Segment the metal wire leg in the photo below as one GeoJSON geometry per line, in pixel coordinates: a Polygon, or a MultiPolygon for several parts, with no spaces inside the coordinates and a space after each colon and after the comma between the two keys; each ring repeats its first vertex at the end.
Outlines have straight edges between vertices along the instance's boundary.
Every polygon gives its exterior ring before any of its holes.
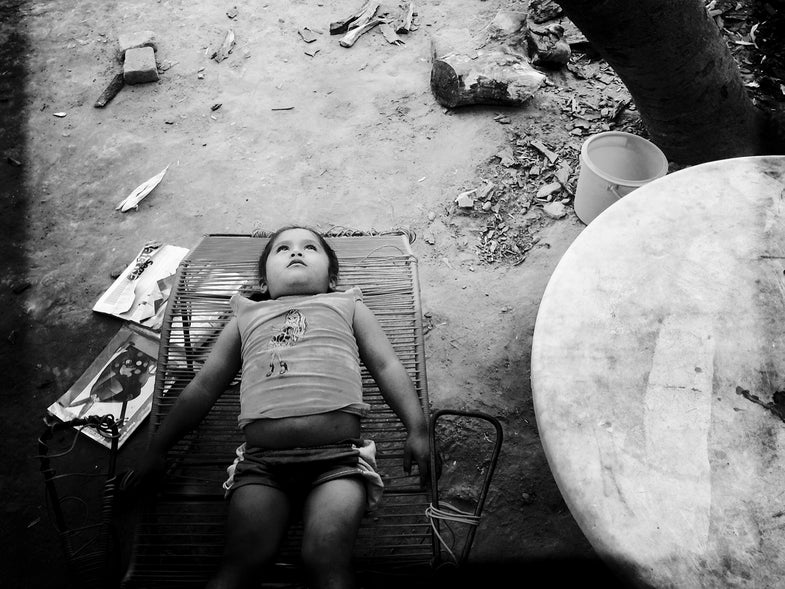
{"type": "MultiPolygon", "coordinates": [[[[463,411],[444,409],[432,413],[430,424],[431,483],[433,492],[433,502],[426,513],[430,520],[435,536],[442,543],[454,560],[454,564],[459,566],[466,562],[472,547],[492,478],[495,471],[503,439],[503,432],[500,422],[494,417],[481,412],[463,411]],[[495,432],[495,439],[490,461],[473,513],[462,511],[446,503],[440,505],[438,484],[440,467],[436,439],[436,426],[439,419],[448,415],[466,418],[483,420],[493,425],[495,432]],[[460,556],[456,557],[444,541],[440,533],[439,520],[446,520],[455,521],[469,525],[469,530],[460,556]]],[[[434,564],[438,566],[441,556],[441,552],[438,548],[434,550],[436,560],[434,564]]]]}

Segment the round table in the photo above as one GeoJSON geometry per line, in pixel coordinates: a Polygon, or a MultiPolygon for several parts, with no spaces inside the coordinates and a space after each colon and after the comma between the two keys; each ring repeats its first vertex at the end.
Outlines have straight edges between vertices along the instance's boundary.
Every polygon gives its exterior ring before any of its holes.
{"type": "Polygon", "coordinates": [[[532,388],[537,422],[546,457],[561,492],[577,522],[600,556],[642,587],[785,587],[785,392],[785,257],[785,156],[734,158],[686,168],[639,188],[601,213],[573,242],[557,266],[544,293],[537,316],[532,347],[532,388]]]}

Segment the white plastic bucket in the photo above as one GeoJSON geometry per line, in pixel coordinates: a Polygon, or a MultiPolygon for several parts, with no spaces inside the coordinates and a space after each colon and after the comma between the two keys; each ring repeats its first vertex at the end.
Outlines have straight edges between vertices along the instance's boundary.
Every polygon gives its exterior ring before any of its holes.
{"type": "Polygon", "coordinates": [[[645,139],[636,135],[619,131],[609,131],[592,136],[583,143],[580,155],[580,169],[574,204],[574,210],[581,221],[588,225],[594,218],[611,205],[633,190],[666,174],[668,167],[668,161],[664,154],[656,145],[645,139]]]}

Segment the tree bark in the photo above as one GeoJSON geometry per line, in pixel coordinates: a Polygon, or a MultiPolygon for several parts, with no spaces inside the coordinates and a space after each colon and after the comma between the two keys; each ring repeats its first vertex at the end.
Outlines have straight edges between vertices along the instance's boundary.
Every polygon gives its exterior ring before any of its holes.
{"type": "Polygon", "coordinates": [[[629,90],[654,143],[659,146],[670,160],[682,164],[694,164],[726,158],[761,154],[767,151],[766,118],[753,104],[745,89],[736,63],[716,24],[708,15],[703,0],[555,0],[601,56],[616,72],[629,90]]]}

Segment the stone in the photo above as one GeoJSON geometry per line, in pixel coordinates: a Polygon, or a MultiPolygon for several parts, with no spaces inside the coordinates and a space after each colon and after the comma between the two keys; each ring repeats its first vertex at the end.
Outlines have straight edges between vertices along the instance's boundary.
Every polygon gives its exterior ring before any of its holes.
{"type": "Polygon", "coordinates": [[[544,185],[539,188],[535,198],[539,199],[543,199],[551,197],[554,193],[558,191],[562,188],[562,183],[558,182],[552,182],[544,185]]]}
{"type": "Polygon", "coordinates": [[[543,206],[543,211],[550,217],[554,219],[560,219],[566,216],[567,212],[566,207],[562,204],[557,202],[551,202],[553,203],[548,203],[543,206]]]}
{"type": "Polygon", "coordinates": [[[120,61],[124,60],[125,55],[128,50],[143,47],[150,47],[157,53],[157,41],[153,32],[148,30],[143,31],[129,32],[121,33],[118,37],[119,54],[118,57],[120,61]]]}
{"type": "Polygon", "coordinates": [[[564,37],[565,33],[564,28],[559,23],[546,27],[530,27],[528,31],[528,52],[533,66],[551,69],[558,69],[564,66],[569,62],[571,55],[571,47],[564,37]]]}
{"type": "Polygon", "coordinates": [[[471,195],[477,190],[471,190],[469,191],[463,192],[456,197],[455,201],[459,208],[472,208],[475,202],[471,195]]]}
{"type": "Polygon", "coordinates": [[[130,49],[126,51],[123,67],[123,75],[126,84],[138,84],[159,81],[155,58],[155,53],[152,47],[146,46],[144,47],[130,49]]]}

